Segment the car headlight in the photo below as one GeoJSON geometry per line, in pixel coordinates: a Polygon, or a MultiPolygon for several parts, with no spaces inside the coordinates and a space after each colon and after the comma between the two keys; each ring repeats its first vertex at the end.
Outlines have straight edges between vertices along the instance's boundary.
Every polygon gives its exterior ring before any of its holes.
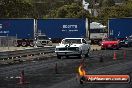
{"type": "Polygon", "coordinates": [[[36,44],[39,42],[35,41],[36,44]]]}
{"type": "Polygon", "coordinates": [[[125,44],[128,44],[128,42],[125,42],[125,44]]]}
{"type": "Polygon", "coordinates": [[[57,51],[59,51],[59,48],[54,49],[57,51]]]}

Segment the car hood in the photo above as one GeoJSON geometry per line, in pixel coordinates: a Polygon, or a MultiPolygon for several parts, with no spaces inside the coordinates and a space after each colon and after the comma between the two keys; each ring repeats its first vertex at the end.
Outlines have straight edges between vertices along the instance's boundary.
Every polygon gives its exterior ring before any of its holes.
{"type": "Polygon", "coordinates": [[[102,44],[118,44],[120,42],[116,41],[103,41],[102,44]]]}
{"type": "Polygon", "coordinates": [[[56,46],[56,48],[60,48],[69,47],[79,47],[83,44],[61,44],[58,46],[56,46]]]}

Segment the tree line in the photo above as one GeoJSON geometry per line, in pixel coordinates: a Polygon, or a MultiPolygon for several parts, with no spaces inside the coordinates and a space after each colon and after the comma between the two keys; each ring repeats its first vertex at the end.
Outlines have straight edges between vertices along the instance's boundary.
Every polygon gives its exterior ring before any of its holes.
{"type": "Polygon", "coordinates": [[[93,2],[93,0],[84,0],[86,1],[90,3],[90,4],[89,8],[94,9],[96,9],[98,13],[98,16],[94,16],[88,11],[84,9],[83,8],[82,4],[82,0],[0,0],[0,18],[89,18],[95,20],[102,20],[102,22],[106,23],[108,19],[108,18],[112,18],[116,17],[120,18],[121,17],[132,17],[132,0],[122,0],[123,2],[118,5],[116,4],[114,0],[94,0],[96,1],[100,4],[98,5],[93,5],[97,2],[93,2]]]}

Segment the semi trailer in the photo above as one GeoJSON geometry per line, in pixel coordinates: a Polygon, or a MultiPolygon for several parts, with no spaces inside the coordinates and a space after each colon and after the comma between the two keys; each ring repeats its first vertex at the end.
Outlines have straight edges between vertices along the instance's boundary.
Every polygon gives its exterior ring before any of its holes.
{"type": "Polygon", "coordinates": [[[110,18],[108,21],[109,37],[110,36],[118,38],[124,38],[128,37],[132,35],[132,18],[110,18]]]}
{"type": "Polygon", "coordinates": [[[14,37],[14,45],[17,46],[24,46],[22,47],[30,46],[34,46],[34,44],[37,46],[41,46],[46,45],[46,42],[44,41],[49,41],[49,40],[47,37],[46,39],[44,34],[39,32],[39,30],[37,30],[36,20],[32,18],[25,19],[24,17],[24,19],[20,18],[19,19],[13,18],[12,19],[8,18],[9,19],[0,19],[0,36],[13,37],[14,37]],[[39,43],[40,40],[43,43],[39,43]]]}
{"type": "Polygon", "coordinates": [[[37,22],[38,29],[43,30],[41,31],[47,35],[47,36],[51,38],[53,42],[59,42],[62,40],[60,39],[67,38],[86,38],[90,39],[92,43],[100,43],[98,42],[102,40],[102,38],[107,37],[106,26],[105,26],[101,24],[96,22],[91,22],[90,25],[88,19],[84,19],[72,18],[57,18],[53,19],[53,18],[51,19],[38,19],[37,22]]]}
{"type": "Polygon", "coordinates": [[[99,23],[95,22],[93,22],[89,23],[87,19],[71,18],[58,18],[52,19],[54,18],[48,19],[41,19],[27,18],[20,19],[22,18],[17,19],[15,18],[9,19],[11,18],[7,18],[5,19],[0,19],[0,36],[14,37],[14,45],[17,46],[24,46],[22,47],[31,46],[39,46],[52,45],[52,43],[53,42],[59,42],[64,38],[83,38],[90,39],[94,44],[94,42],[99,43],[102,39],[103,38],[107,36],[107,32],[105,32],[106,26],[103,25],[99,23]],[[52,41],[52,42],[51,43],[50,38],[52,41]]]}

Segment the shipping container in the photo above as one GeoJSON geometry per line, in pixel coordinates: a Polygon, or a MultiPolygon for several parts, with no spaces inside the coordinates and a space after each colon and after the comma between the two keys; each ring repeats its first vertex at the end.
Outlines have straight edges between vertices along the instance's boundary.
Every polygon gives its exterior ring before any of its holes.
{"type": "Polygon", "coordinates": [[[108,20],[108,22],[109,36],[110,36],[118,38],[124,38],[132,35],[132,18],[112,18],[108,20]]]}
{"type": "Polygon", "coordinates": [[[106,27],[107,26],[103,26],[101,23],[93,22],[89,24],[89,23],[88,19],[71,18],[56,18],[54,19],[38,19],[37,22],[37,26],[38,30],[42,32],[43,33],[45,33],[48,37],[52,39],[53,43],[55,39],[56,40],[57,40],[61,39],[60,40],[64,38],[84,38],[91,39],[92,42],[96,42],[97,43],[101,41],[103,37],[106,37],[107,35],[107,33],[103,31],[106,27]],[[89,29],[90,27],[90,33],[89,31],[88,27],[89,29]]]}
{"type": "Polygon", "coordinates": [[[38,19],[37,22],[37,27],[40,32],[41,30],[41,32],[46,34],[49,38],[53,39],[57,39],[70,38],[78,38],[87,37],[86,32],[86,27],[85,23],[86,25],[86,20],[84,19],[78,19],[68,18],[64,19],[60,18],[62,19],[38,19]]]}
{"type": "Polygon", "coordinates": [[[34,43],[36,46],[40,46],[51,45],[51,43],[50,39],[52,39],[53,42],[59,42],[64,38],[85,38],[90,39],[93,41],[99,42],[107,33],[104,33],[104,28],[107,28],[101,24],[96,22],[93,22],[89,24],[88,19],[71,18],[67,18],[43,19],[37,19],[37,20],[32,18],[24,19],[26,18],[20,19],[14,18],[12,19],[0,19],[0,36],[6,36],[7,38],[12,37],[16,38],[17,39],[15,45],[18,46],[34,46],[34,43]],[[89,31],[88,27],[89,29],[90,27],[90,33],[89,31]]]}
{"type": "Polygon", "coordinates": [[[5,36],[9,38],[10,37],[15,37],[17,40],[15,44],[17,45],[15,46],[26,46],[28,45],[26,44],[31,45],[33,44],[34,34],[34,19],[30,18],[32,19],[19,19],[13,18],[15,19],[0,19],[0,36],[5,36]],[[30,43],[31,42],[33,43],[30,43]]]}
{"type": "Polygon", "coordinates": [[[34,37],[34,19],[0,19],[0,36],[8,36],[6,35],[10,36],[14,36],[18,38],[19,39],[33,39],[34,37]]]}

